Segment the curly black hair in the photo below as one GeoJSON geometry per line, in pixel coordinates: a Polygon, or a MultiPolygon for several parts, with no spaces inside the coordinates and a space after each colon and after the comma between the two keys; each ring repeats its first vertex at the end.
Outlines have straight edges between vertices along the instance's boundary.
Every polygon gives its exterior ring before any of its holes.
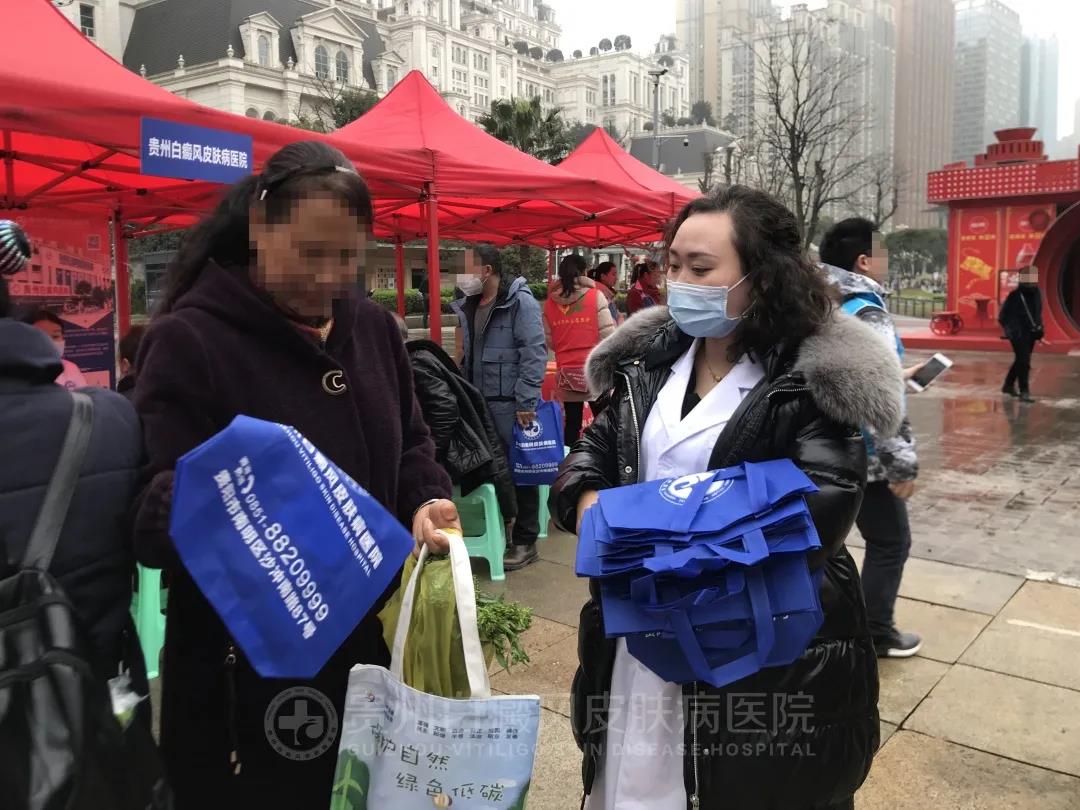
{"type": "Polygon", "coordinates": [[[759,358],[778,348],[798,343],[821,330],[831,316],[834,305],[823,275],[805,255],[796,218],[782,202],[765,192],[744,186],[736,185],[716,190],[687,204],[668,228],[666,243],[670,245],[682,224],[692,216],[704,213],[727,213],[732,219],[735,245],[743,270],[751,285],[750,304],[738,329],[729,353],[733,362],[745,352],[759,358]]]}

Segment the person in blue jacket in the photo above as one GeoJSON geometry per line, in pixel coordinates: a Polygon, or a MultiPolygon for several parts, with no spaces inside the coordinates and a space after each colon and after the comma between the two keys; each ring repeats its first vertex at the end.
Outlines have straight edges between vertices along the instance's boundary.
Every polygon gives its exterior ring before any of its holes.
{"type": "MultiPolygon", "coordinates": [[[[547,362],[547,352],[541,310],[524,277],[511,279],[504,273],[499,251],[491,245],[481,244],[471,252],[471,276],[459,284],[466,296],[451,304],[458,317],[462,351],[460,364],[466,379],[482,392],[488,404],[501,440],[508,451],[512,444],[514,422],[526,427],[535,419],[547,362]]],[[[536,543],[539,532],[539,495],[537,486],[516,487],[518,513],[504,563],[505,570],[512,571],[525,567],[538,559],[536,543]]]]}

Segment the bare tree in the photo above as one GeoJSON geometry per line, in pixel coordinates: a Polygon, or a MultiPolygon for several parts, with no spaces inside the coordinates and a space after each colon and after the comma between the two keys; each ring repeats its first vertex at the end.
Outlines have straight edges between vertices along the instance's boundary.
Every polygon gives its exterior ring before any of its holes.
{"type": "Polygon", "coordinates": [[[808,15],[793,16],[756,40],[756,110],[753,139],[760,150],[757,169],[792,209],[802,230],[804,247],[809,248],[823,214],[836,207],[854,207],[865,185],[865,141],[868,129],[868,110],[859,103],[857,92],[864,61],[831,41],[828,25],[808,15]],[[767,177],[777,169],[782,177],[767,177]]]}
{"type": "Polygon", "coordinates": [[[703,177],[698,180],[698,187],[702,194],[708,194],[712,189],[714,185],[715,153],[710,151],[703,153],[703,177]]]}
{"type": "Polygon", "coordinates": [[[865,169],[865,186],[869,202],[869,217],[874,223],[876,229],[880,231],[895,215],[899,207],[901,197],[906,189],[907,175],[889,154],[879,154],[867,162],[865,169]]]}

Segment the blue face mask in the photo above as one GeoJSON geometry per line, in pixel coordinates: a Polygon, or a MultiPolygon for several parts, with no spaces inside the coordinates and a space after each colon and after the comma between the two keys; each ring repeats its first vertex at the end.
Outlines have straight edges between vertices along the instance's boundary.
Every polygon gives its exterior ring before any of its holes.
{"type": "Polygon", "coordinates": [[[698,338],[719,338],[728,337],[737,327],[743,316],[730,317],[727,310],[728,293],[745,281],[745,276],[734,285],[717,287],[668,281],[668,306],[672,316],[681,330],[688,335],[698,338]]]}

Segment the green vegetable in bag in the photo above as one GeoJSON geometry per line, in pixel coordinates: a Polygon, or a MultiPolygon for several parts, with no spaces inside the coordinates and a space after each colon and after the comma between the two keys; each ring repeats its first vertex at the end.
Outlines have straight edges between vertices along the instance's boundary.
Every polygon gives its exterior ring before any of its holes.
{"type": "MultiPolygon", "coordinates": [[[[403,677],[406,684],[425,693],[445,697],[466,698],[471,696],[466,672],[451,564],[448,558],[428,559],[418,580],[413,613],[403,657],[403,677]]],[[[477,589],[477,624],[487,667],[494,658],[502,666],[527,662],[528,658],[520,643],[520,634],[531,625],[531,610],[523,606],[481,593],[477,589]]],[[[399,589],[379,613],[385,642],[392,649],[405,588],[417,562],[411,556],[405,561],[399,589]]]]}

